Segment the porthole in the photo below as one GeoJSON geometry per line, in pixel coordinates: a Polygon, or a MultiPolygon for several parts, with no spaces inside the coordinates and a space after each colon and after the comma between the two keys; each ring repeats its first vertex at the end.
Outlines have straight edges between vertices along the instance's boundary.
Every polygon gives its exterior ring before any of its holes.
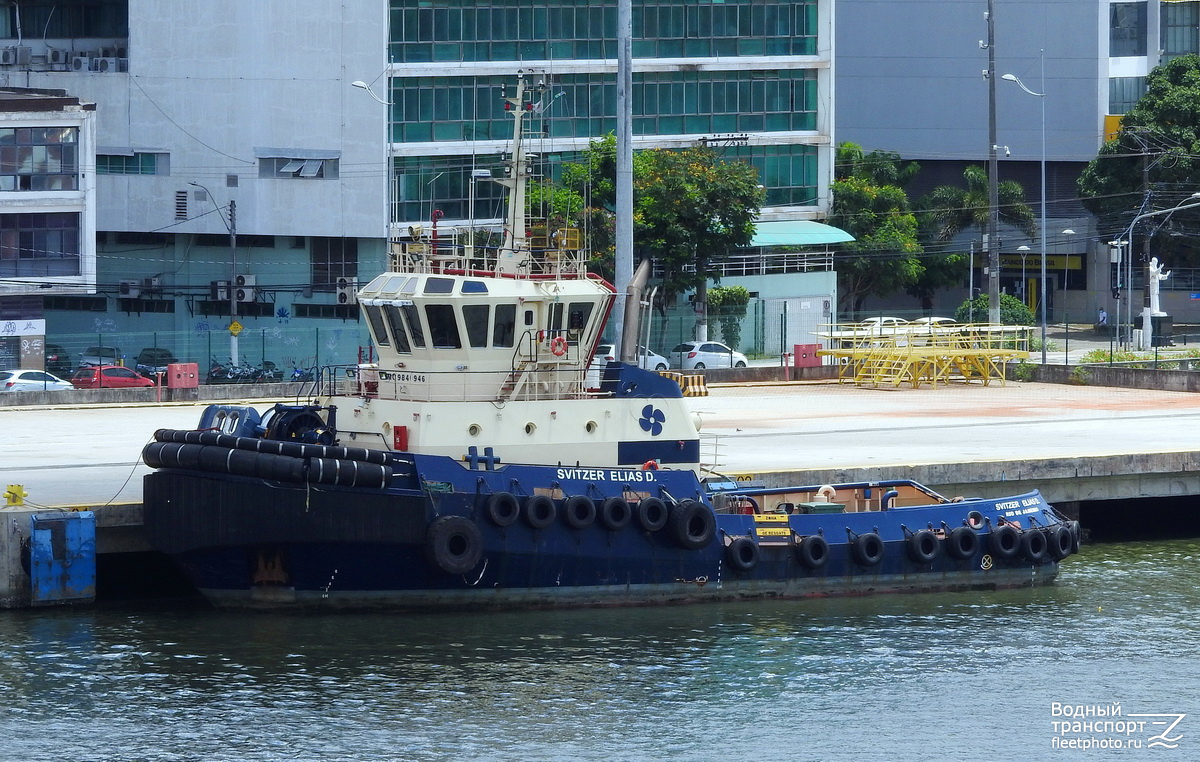
{"type": "Polygon", "coordinates": [[[536,425],[532,422],[528,422],[525,426],[525,433],[528,435],[532,435],[536,430],[536,425]]]}
{"type": "Polygon", "coordinates": [[[594,421],[588,421],[585,426],[585,430],[590,434],[595,432],[598,428],[598,424],[594,421]]]}
{"type": "Polygon", "coordinates": [[[481,427],[477,424],[471,424],[468,428],[468,432],[470,436],[475,437],[479,435],[482,431],[481,427]]]}

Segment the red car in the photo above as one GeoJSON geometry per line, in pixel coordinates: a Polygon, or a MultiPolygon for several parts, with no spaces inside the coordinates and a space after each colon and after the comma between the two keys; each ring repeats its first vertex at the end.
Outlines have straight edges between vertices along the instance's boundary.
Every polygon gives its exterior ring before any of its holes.
{"type": "Polygon", "coordinates": [[[73,386],[78,389],[113,388],[144,387],[154,386],[153,381],[138,374],[126,367],[111,365],[81,367],[75,371],[70,380],[73,386]]]}

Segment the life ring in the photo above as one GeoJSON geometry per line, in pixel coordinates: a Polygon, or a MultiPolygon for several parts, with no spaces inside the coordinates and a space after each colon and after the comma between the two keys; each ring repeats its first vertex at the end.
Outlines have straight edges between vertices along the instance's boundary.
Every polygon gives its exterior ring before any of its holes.
{"type": "Polygon", "coordinates": [[[566,500],[563,507],[563,519],[573,529],[585,529],[591,526],[597,515],[597,509],[593,500],[585,495],[574,495],[566,500]]]}
{"type": "Polygon", "coordinates": [[[712,510],[699,501],[687,499],[671,507],[669,514],[670,533],[677,543],[686,549],[695,550],[709,545],[716,534],[716,521],[712,510]]]}
{"type": "Polygon", "coordinates": [[[822,567],[828,562],[829,554],[829,544],[822,535],[808,535],[796,547],[796,553],[801,564],[812,571],[822,567]]]}
{"type": "Polygon", "coordinates": [[[641,499],[637,506],[637,515],[639,523],[645,531],[652,532],[659,531],[667,524],[669,517],[668,511],[662,500],[654,497],[649,497],[641,499]]]}
{"type": "Polygon", "coordinates": [[[1003,524],[991,530],[989,541],[989,548],[992,555],[1002,559],[1010,559],[1016,556],[1020,549],[1021,544],[1019,532],[1011,524],[1003,524]]]}
{"type": "Polygon", "coordinates": [[[460,516],[443,516],[431,523],[426,533],[426,551],[429,562],[448,574],[464,574],[472,569],[479,563],[483,553],[483,541],[481,532],[472,520],[460,516]]]}
{"type": "Polygon", "coordinates": [[[653,471],[659,469],[659,463],[655,460],[648,460],[641,466],[641,470],[646,471],[653,471]]]}
{"type": "Polygon", "coordinates": [[[868,567],[877,565],[882,560],[884,553],[884,544],[879,535],[873,532],[857,535],[852,545],[852,552],[854,559],[859,565],[868,567]]]}
{"type": "Polygon", "coordinates": [[[962,526],[951,531],[948,538],[947,551],[954,559],[963,560],[971,558],[978,552],[980,543],[978,535],[970,527],[962,526]]]}
{"type": "Polygon", "coordinates": [[[1049,550],[1052,557],[1057,561],[1061,561],[1070,555],[1073,551],[1074,542],[1071,531],[1065,526],[1060,524],[1049,529],[1049,550]]]}
{"type": "Polygon", "coordinates": [[[1040,563],[1044,560],[1048,547],[1048,542],[1045,534],[1038,530],[1027,530],[1022,534],[1021,541],[1021,551],[1023,556],[1029,561],[1033,563],[1040,563]]]}
{"type": "Polygon", "coordinates": [[[540,494],[529,497],[526,501],[524,509],[526,522],[535,529],[544,529],[554,522],[557,512],[557,506],[549,496],[540,494]]]}
{"type": "Polygon", "coordinates": [[[737,571],[746,572],[751,570],[757,565],[759,558],[759,548],[757,544],[748,538],[740,537],[733,540],[726,550],[727,563],[737,571]]]}
{"type": "Polygon", "coordinates": [[[561,336],[555,336],[550,343],[550,350],[555,356],[562,357],[568,352],[568,345],[566,339],[561,336]]]}
{"type": "Polygon", "coordinates": [[[485,509],[488,519],[497,526],[504,527],[512,525],[520,516],[520,505],[518,499],[510,492],[497,492],[488,498],[485,509]]]}
{"type": "Polygon", "coordinates": [[[607,529],[611,531],[617,531],[628,525],[632,518],[633,514],[631,506],[624,498],[614,496],[604,500],[599,509],[599,522],[607,529]]]}
{"type": "Polygon", "coordinates": [[[922,529],[913,534],[908,538],[907,545],[908,554],[913,561],[920,564],[926,564],[932,562],[938,555],[940,548],[940,543],[934,532],[928,529],[922,529]]]}

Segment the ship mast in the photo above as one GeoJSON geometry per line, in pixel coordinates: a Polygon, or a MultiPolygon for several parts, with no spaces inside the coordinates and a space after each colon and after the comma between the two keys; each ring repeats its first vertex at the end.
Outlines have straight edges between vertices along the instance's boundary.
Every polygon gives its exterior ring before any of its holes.
{"type": "Polygon", "coordinates": [[[498,273],[515,274],[524,269],[527,273],[529,269],[529,245],[527,237],[526,208],[526,187],[528,176],[527,161],[523,138],[523,120],[526,113],[532,110],[532,102],[525,104],[526,85],[524,77],[519,75],[514,96],[510,98],[501,93],[505,101],[505,109],[513,114],[513,150],[508,177],[494,180],[509,190],[509,201],[502,244],[499,254],[496,268],[498,273]]]}

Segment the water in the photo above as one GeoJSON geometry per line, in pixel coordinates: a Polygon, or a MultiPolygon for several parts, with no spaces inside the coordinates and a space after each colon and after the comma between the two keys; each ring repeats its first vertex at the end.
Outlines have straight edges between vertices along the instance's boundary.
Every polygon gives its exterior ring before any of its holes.
{"type": "Polygon", "coordinates": [[[7,647],[0,669],[0,759],[241,760],[324,759],[699,760],[760,758],[798,760],[1040,759],[1054,754],[1051,704],[1121,704],[1123,713],[1189,713],[1176,729],[1177,750],[1087,751],[1089,757],[1194,759],[1200,756],[1200,659],[1200,593],[1195,585],[1200,539],[1088,546],[1066,562],[1055,586],[1003,592],[661,608],[439,616],[268,615],[108,605],[72,610],[0,612],[0,639],[7,647]]]}

